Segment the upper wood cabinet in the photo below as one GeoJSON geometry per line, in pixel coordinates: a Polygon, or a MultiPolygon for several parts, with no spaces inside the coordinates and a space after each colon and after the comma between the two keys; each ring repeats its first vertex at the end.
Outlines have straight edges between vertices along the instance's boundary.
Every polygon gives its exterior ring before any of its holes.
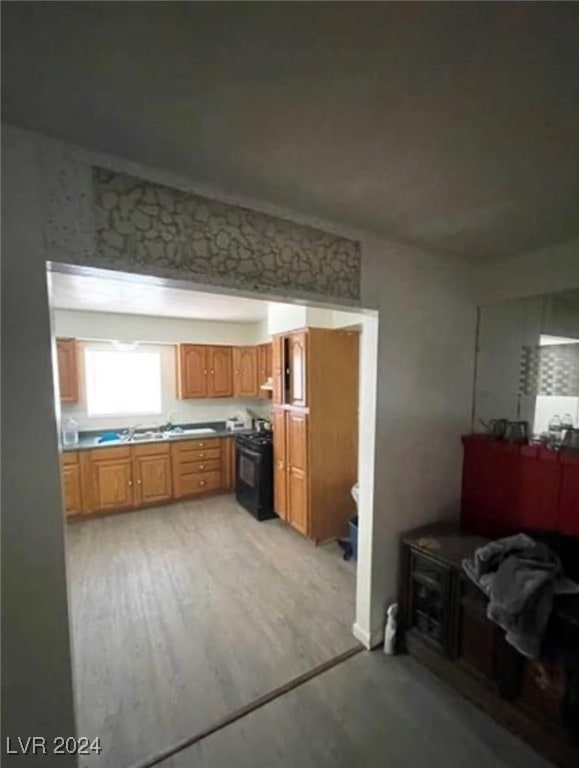
{"type": "Polygon", "coordinates": [[[184,344],[177,347],[177,388],[178,396],[182,399],[233,397],[233,375],[232,348],[228,346],[216,346],[184,344]]]}
{"type": "Polygon", "coordinates": [[[257,363],[257,347],[253,346],[245,347],[233,347],[233,354],[234,382],[234,393],[236,397],[257,397],[259,394],[258,386],[257,363]]]}
{"type": "Polygon", "coordinates": [[[284,368],[285,364],[285,338],[282,336],[274,336],[272,343],[272,372],[273,386],[272,399],[274,404],[281,405],[284,403],[285,386],[285,372],[284,368]]]}
{"type": "Polygon", "coordinates": [[[290,336],[288,342],[289,395],[289,404],[303,407],[307,405],[306,384],[307,373],[306,362],[306,333],[295,333],[290,336]]]}
{"type": "MultiPolygon", "coordinates": [[[[262,344],[258,346],[258,386],[260,387],[268,382],[268,381],[272,376],[272,346],[271,342],[266,344],[262,344]]],[[[263,390],[259,392],[262,396],[268,390],[263,390]]]]}
{"type": "Polygon", "coordinates": [[[62,403],[77,403],[79,399],[78,366],[77,353],[77,347],[75,339],[57,339],[57,351],[59,382],[60,398],[62,403]]]}
{"type": "Polygon", "coordinates": [[[204,398],[208,396],[208,372],[207,347],[203,345],[182,344],[177,347],[177,389],[178,395],[181,399],[194,398],[204,398]]]}
{"type": "Polygon", "coordinates": [[[225,346],[215,346],[207,348],[208,364],[208,379],[207,396],[216,398],[223,397],[232,397],[234,393],[233,370],[233,352],[231,347],[225,346]]]}

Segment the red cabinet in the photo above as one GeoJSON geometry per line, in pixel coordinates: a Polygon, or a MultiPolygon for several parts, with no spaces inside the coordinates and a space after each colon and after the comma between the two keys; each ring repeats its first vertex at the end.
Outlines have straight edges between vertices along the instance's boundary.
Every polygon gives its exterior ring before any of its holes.
{"type": "Polygon", "coordinates": [[[501,536],[523,529],[557,530],[563,533],[579,537],[579,454],[566,451],[552,451],[540,446],[510,444],[484,435],[473,435],[463,438],[464,452],[461,519],[467,529],[491,537],[501,536]]]}

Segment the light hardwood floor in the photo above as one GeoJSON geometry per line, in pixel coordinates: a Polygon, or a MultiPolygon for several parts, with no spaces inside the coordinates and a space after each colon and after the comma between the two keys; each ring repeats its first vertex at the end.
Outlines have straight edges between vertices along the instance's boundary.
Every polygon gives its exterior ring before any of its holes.
{"type": "Polygon", "coordinates": [[[362,653],[339,665],[160,764],[158,768],[426,768],[555,768],[515,736],[501,727],[408,656],[386,658],[381,651],[362,653]]]}
{"type": "Polygon", "coordinates": [[[68,524],[67,528],[67,553],[79,735],[102,738],[103,754],[80,764],[104,768],[124,768],[210,724],[262,694],[356,645],[350,629],[354,618],[355,564],[343,561],[336,543],[317,548],[279,520],[258,523],[229,496],[218,497],[68,524]]]}

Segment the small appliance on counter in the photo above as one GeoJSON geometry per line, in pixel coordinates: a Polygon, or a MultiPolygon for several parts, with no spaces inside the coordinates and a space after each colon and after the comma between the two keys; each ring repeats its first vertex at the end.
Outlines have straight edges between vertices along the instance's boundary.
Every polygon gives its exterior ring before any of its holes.
{"type": "Polygon", "coordinates": [[[273,436],[271,431],[263,431],[248,435],[237,435],[236,440],[236,500],[259,521],[270,519],[276,517],[273,507],[273,436]]]}

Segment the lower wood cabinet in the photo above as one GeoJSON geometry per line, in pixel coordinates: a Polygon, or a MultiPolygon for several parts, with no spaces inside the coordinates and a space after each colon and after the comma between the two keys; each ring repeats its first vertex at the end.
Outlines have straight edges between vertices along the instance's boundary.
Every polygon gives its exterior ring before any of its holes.
{"type": "Polygon", "coordinates": [[[83,501],[81,485],[81,468],[79,458],[77,453],[68,452],[63,454],[61,465],[62,471],[62,488],[64,509],[66,516],[73,516],[82,514],[83,508],[83,501]]]}
{"type": "Polygon", "coordinates": [[[124,509],[134,506],[133,477],[133,464],[130,446],[121,448],[99,449],[91,452],[90,485],[93,497],[89,500],[91,511],[98,511],[124,509]]]}
{"type": "Polygon", "coordinates": [[[172,499],[172,482],[170,446],[165,443],[137,446],[133,447],[134,506],[141,506],[166,501],[172,499]]]}
{"type": "Polygon", "coordinates": [[[308,415],[304,412],[274,409],[273,414],[274,456],[274,505],[276,513],[304,535],[310,536],[310,528],[308,486],[307,438],[308,415]]]}
{"type": "Polygon", "coordinates": [[[88,451],[69,451],[62,454],[62,481],[64,510],[68,517],[143,507],[182,498],[198,496],[211,492],[230,491],[234,488],[234,438],[212,438],[200,440],[182,441],[170,444],[166,442],[96,449],[88,451]]]}

